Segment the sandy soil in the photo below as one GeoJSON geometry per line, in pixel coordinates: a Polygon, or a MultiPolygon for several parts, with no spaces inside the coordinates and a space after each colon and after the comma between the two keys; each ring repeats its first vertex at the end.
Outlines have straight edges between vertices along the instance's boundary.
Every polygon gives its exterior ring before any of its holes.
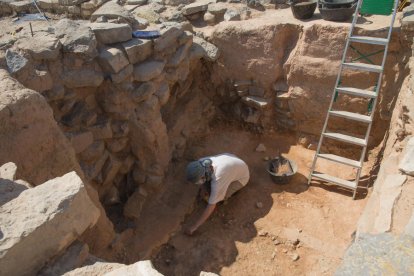
{"type": "MultiPolygon", "coordinates": [[[[166,232],[167,228],[173,232],[173,236],[152,259],[157,269],[165,275],[198,275],[202,270],[226,275],[331,275],[339,264],[342,256],[350,242],[358,219],[366,202],[363,192],[356,201],[352,200],[351,193],[337,188],[314,183],[308,188],[307,183],[307,176],[314,152],[295,145],[295,137],[275,134],[271,134],[260,137],[237,129],[227,129],[221,127],[193,146],[187,156],[194,158],[225,152],[235,153],[247,162],[251,172],[251,180],[246,187],[225,203],[220,205],[209,221],[200,228],[194,236],[189,237],[183,234],[183,229],[195,220],[203,210],[205,203],[197,202],[194,211],[186,219],[181,228],[174,229],[173,224],[166,223],[168,213],[177,220],[177,205],[186,205],[185,201],[194,202],[196,191],[184,181],[183,170],[185,163],[178,165],[172,173],[176,180],[170,184],[184,189],[180,191],[170,188],[164,195],[164,199],[169,198],[169,211],[159,204],[156,211],[161,214],[156,223],[143,219],[138,227],[152,233],[152,237],[156,240],[158,232],[166,232]],[[278,149],[286,157],[296,161],[300,170],[288,185],[274,185],[265,169],[266,165],[265,157],[276,156],[278,149]],[[265,144],[267,151],[263,153],[254,151],[259,142],[265,144]]],[[[331,164],[326,164],[325,169],[337,169],[331,164]]],[[[188,202],[186,207],[180,209],[188,211],[188,202]]],[[[349,172],[343,171],[344,176],[349,172]]],[[[144,248],[139,246],[134,249],[144,248]]]]}

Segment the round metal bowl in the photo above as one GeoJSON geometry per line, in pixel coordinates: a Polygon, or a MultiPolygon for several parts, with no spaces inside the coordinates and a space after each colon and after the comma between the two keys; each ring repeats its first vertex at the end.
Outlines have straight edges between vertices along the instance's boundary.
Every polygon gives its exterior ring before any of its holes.
{"type": "Polygon", "coordinates": [[[317,2],[315,1],[294,0],[290,2],[291,9],[293,14],[295,18],[300,19],[308,19],[312,17],[315,11],[317,6],[317,2]]]}
{"type": "Polygon", "coordinates": [[[267,171],[269,174],[271,178],[274,183],[283,185],[284,184],[288,184],[297,171],[297,164],[292,160],[290,160],[281,156],[273,159],[268,162],[267,167],[267,171]],[[287,164],[290,168],[290,172],[279,173],[280,165],[282,164],[287,164]]]}

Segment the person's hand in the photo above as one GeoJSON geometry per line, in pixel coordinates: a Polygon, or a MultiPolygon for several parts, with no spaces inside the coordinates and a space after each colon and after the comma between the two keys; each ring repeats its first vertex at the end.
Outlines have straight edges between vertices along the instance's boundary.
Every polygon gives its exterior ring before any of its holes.
{"type": "Polygon", "coordinates": [[[193,234],[196,230],[194,227],[190,227],[185,230],[185,234],[189,236],[192,236],[193,234]]]}

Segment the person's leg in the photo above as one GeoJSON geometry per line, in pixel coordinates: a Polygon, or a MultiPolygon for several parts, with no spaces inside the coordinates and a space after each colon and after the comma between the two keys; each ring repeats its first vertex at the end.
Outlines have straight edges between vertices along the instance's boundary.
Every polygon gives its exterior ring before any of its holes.
{"type": "Polygon", "coordinates": [[[225,199],[226,200],[231,197],[231,196],[245,186],[238,181],[233,181],[229,186],[226,192],[225,199]]]}

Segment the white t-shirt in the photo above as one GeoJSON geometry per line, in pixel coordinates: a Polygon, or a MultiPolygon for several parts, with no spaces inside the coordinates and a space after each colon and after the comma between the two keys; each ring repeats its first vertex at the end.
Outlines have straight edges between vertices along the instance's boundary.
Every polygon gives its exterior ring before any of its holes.
{"type": "Polygon", "coordinates": [[[212,177],[211,184],[211,193],[208,202],[210,204],[215,204],[223,200],[224,200],[227,190],[231,183],[235,181],[239,181],[244,187],[248,183],[249,179],[249,170],[247,165],[245,162],[234,155],[227,153],[222,154],[201,159],[211,159],[214,170],[212,177]]]}

